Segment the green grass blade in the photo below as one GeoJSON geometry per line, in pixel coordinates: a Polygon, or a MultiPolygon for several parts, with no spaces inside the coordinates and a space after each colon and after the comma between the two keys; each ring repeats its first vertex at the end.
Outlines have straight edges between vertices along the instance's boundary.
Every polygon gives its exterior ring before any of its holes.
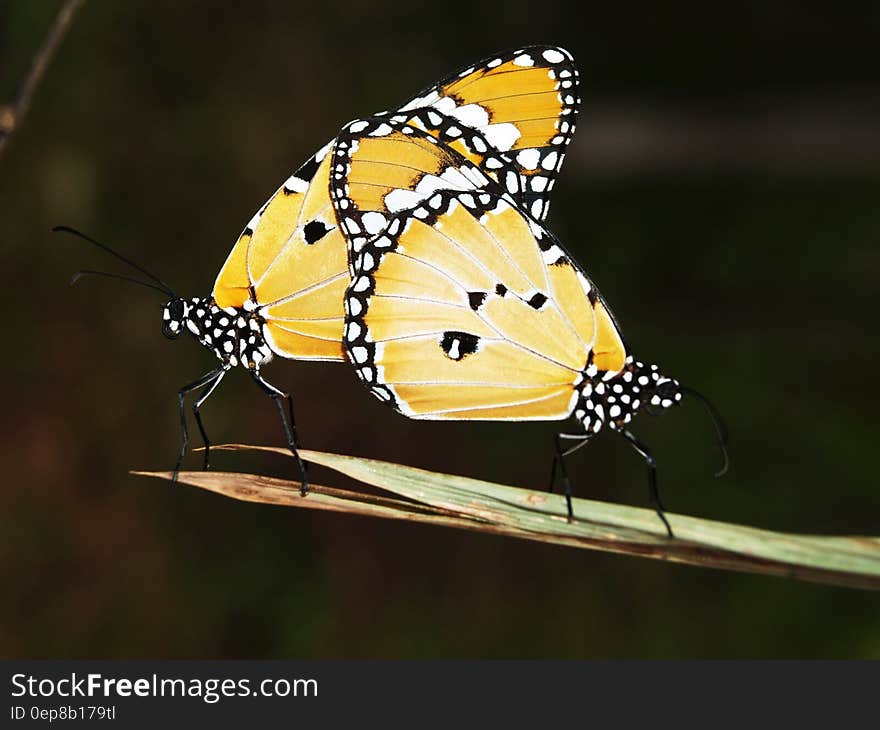
{"type": "MultiPolygon", "coordinates": [[[[241,499],[440,524],[558,544],[616,552],[703,566],[794,577],[805,580],[858,587],[880,589],[880,537],[835,537],[789,534],[668,513],[676,538],[669,539],[658,516],[651,510],[584,499],[573,499],[575,522],[567,521],[564,497],[380,461],[330,453],[302,450],[303,458],[403,498],[403,500],[318,487],[305,499],[299,497],[298,484],[254,475],[193,472],[181,473],[180,481],[241,499]]],[[[235,446],[217,448],[260,450],[290,456],[286,448],[235,446]]],[[[147,475],[170,477],[168,472],[147,475]]]]}

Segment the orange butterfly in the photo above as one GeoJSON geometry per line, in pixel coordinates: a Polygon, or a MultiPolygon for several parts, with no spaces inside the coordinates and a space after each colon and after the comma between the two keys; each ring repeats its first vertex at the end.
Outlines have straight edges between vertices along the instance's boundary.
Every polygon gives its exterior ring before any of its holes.
{"type": "Polygon", "coordinates": [[[648,462],[652,504],[672,537],[658,493],[653,456],[626,427],[640,410],[662,412],[679,402],[686,389],[653,366],[634,359],[607,304],[583,270],[551,233],[480,167],[400,116],[356,120],[343,129],[334,148],[332,194],[340,225],[347,237],[352,278],[345,295],[346,315],[345,347],[360,379],[375,396],[411,418],[439,420],[559,420],[573,415],[583,428],[582,433],[557,435],[551,486],[557,463],[561,465],[570,519],[572,515],[569,480],[563,459],[606,426],[622,434],[648,462]],[[561,440],[576,440],[575,447],[563,451],[561,440]]]}

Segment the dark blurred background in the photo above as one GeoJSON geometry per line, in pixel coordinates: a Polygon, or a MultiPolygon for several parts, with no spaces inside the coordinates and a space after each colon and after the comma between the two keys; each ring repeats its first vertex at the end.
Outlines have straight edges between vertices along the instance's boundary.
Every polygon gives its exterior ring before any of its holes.
{"type": "MultiPolygon", "coordinates": [[[[876,452],[877,284],[880,267],[880,6],[874,2],[814,15],[798,3],[538,3],[522,0],[480,3],[106,2],[86,1],[39,90],[29,116],[0,158],[0,195],[6,323],[2,346],[5,421],[0,499],[0,655],[7,657],[880,657],[880,602],[875,594],[680,566],[420,526],[238,503],[197,490],[132,476],[129,469],[171,469],[179,442],[175,391],[210,367],[211,356],[190,339],[170,344],[161,337],[158,295],[120,283],[94,280],[68,289],[69,275],[79,267],[115,268],[111,260],[77,240],[48,233],[56,223],[78,226],[153,268],[183,294],[206,295],[238,232],[278,184],[351,118],[391,106],[447,72],[496,51],[534,42],[561,43],[576,55],[583,81],[580,126],[555,193],[549,224],[585,266],[614,308],[636,353],[711,396],[730,423],[733,466],[726,478],[712,479],[718,458],[706,414],[691,403],[660,419],[640,417],[636,431],[656,451],[666,503],[674,511],[781,530],[834,534],[877,534],[880,515],[876,452]]],[[[266,376],[294,394],[305,445],[527,486],[544,486],[556,424],[433,424],[406,420],[366,394],[347,366],[275,361],[266,376]]],[[[646,506],[644,464],[622,440],[608,433],[571,459],[576,493],[646,506]]],[[[217,442],[282,443],[273,406],[241,373],[232,375],[203,409],[208,431],[217,442]]],[[[0,101],[10,101],[56,13],[58,2],[0,1],[0,101]]],[[[216,467],[286,474],[282,459],[217,454],[216,467]]],[[[316,483],[343,484],[332,473],[315,469],[316,483]]]]}

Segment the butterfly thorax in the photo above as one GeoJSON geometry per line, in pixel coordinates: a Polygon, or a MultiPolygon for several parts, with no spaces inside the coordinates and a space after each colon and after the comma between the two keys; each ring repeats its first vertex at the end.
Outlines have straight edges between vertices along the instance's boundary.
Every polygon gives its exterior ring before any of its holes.
{"type": "Polygon", "coordinates": [[[657,365],[641,363],[628,356],[621,371],[600,371],[593,365],[588,366],[582,374],[583,378],[577,386],[578,394],[574,415],[583,425],[587,433],[597,433],[604,425],[616,430],[623,429],[641,409],[656,415],[678,403],[683,396],[679,382],[661,374],[657,365]]]}
{"type": "Polygon", "coordinates": [[[261,365],[271,359],[273,354],[263,334],[264,318],[250,306],[220,308],[212,297],[184,299],[174,298],[163,307],[163,333],[166,337],[175,338],[185,329],[205,347],[212,351],[223,364],[229,367],[240,365],[247,368],[258,370],[261,365]]]}

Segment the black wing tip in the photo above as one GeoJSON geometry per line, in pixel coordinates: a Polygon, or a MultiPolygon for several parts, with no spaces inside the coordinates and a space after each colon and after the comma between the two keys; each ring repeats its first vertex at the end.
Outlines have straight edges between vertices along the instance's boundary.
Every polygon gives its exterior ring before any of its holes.
{"type": "Polygon", "coordinates": [[[496,54],[492,58],[513,58],[524,53],[534,53],[540,55],[544,62],[548,64],[557,66],[568,65],[574,67],[574,56],[568,49],[561,45],[550,43],[537,43],[506,50],[505,52],[496,54]],[[557,61],[551,61],[542,55],[547,51],[554,51],[562,55],[564,59],[557,61]]]}

